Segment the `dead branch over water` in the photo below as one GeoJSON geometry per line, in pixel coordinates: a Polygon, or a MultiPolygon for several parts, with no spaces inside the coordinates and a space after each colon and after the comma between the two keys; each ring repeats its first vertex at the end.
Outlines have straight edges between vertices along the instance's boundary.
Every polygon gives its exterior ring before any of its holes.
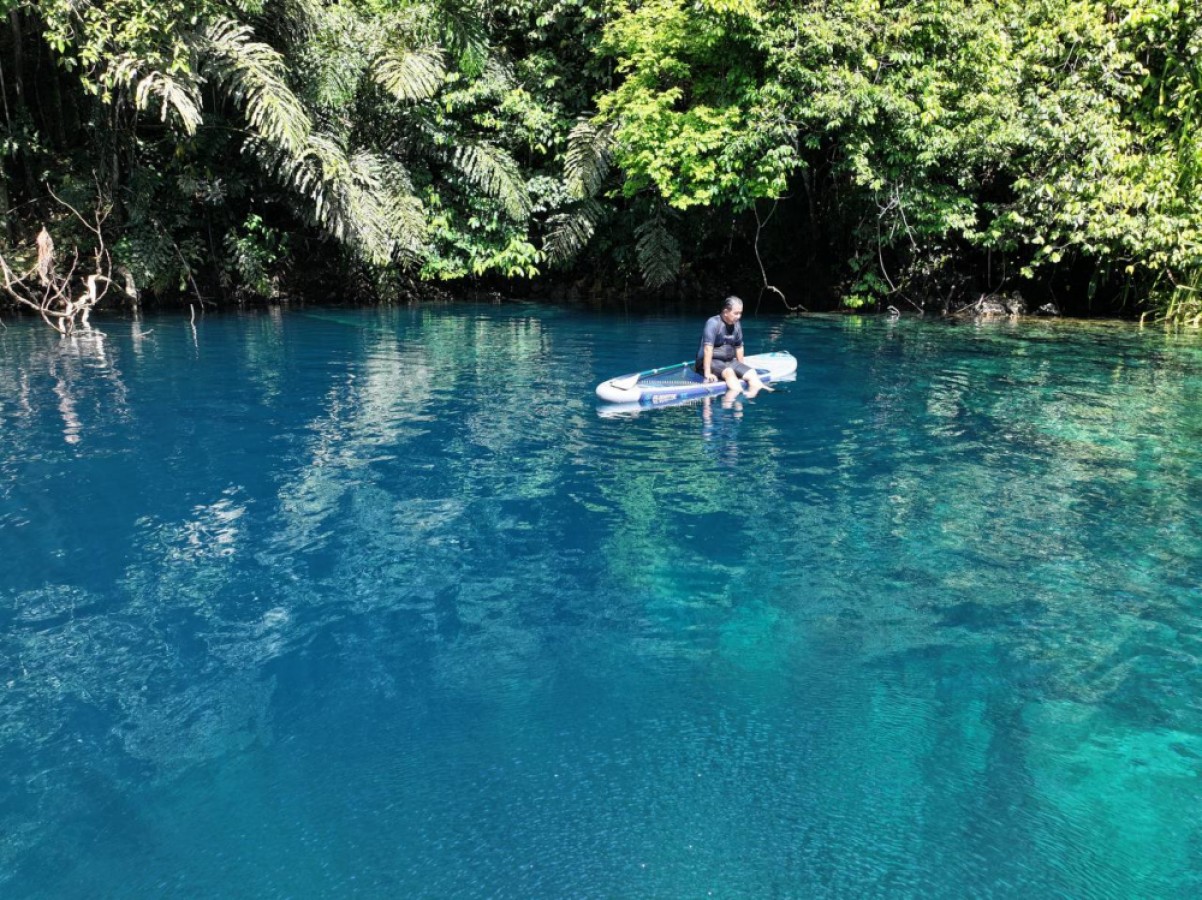
{"type": "Polygon", "coordinates": [[[60,271],[60,258],[48,230],[44,226],[36,238],[36,256],[23,265],[10,263],[9,255],[0,252],[0,287],[18,304],[36,311],[47,324],[64,336],[88,327],[90,313],[104,298],[115,282],[111,278],[113,267],[112,260],[104,239],[103,226],[112,209],[112,204],[99,196],[89,218],[51,191],[51,196],[91,233],[93,246],[89,265],[81,266],[81,252],[78,246],[72,248],[65,271],[60,271]]]}

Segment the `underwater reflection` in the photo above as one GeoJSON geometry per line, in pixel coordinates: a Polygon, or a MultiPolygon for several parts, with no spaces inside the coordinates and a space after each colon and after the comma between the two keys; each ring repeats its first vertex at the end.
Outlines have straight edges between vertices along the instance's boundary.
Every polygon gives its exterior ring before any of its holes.
{"type": "MultiPolygon", "coordinates": [[[[7,417],[30,424],[36,418],[37,410],[47,408],[37,400],[40,393],[53,397],[52,407],[57,415],[62,441],[69,445],[79,445],[89,428],[106,423],[110,418],[127,422],[129,415],[128,392],[115,355],[108,350],[105,333],[93,330],[64,337],[48,334],[22,334],[22,343],[30,345],[26,351],[6,354],[6,367],[0,374],[0,392],[8,396],[0,401],[0,411],[7,417]]],[[[11,439],[20,440],[27,434],[27,429],[13,429],[11,439]]]]}
{"type": "Polygon", "coordinates": [[[701,435],[707,447],[721,465],[725,467],[736,468],[740,462],[739,427],[744,417],[744,406],[741,393],[733,391],[729,391],[719,398],[706,396],[700,406],[700,416],[702,424],[701,435]]]}
{"type": "Polygon", "coordinates": [[[165,319],[87,345],[25,331],[0,336],[0,677],[0,883],[6,896],[298,895],[687,895],[722,887],[751,895],[990,895],[1002,884],[1015,896],[1188,896],[1197,879],[1199,706],[1202,455],[1202,346],[1040,337],[1042,333],[812,318],[783,321],[771,334],[806,350],[799,391],[686,400],[673,408],[593,409],[592,383],[630,355],[627,323],[574,312],[492,307],[165,319]]]}

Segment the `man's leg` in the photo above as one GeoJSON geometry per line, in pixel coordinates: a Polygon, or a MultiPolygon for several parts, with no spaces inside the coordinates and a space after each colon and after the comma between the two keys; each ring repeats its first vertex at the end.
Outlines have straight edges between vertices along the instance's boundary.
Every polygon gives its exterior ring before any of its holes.
{"type": "Polygon", "coordinates": [[[748,386],[747,395],[753,398],[757,393],[766,388],[759,376],[757,371],[753,368],[749,368],[745,374],[745,378],[748,386]]]}
{"type": "Polygon", "coordinates": [[[740,392],[742,388],[739,378],[735,371],[735,367],[731,365],[723,369],[722,376],[730,391],[736,392],[740,392]]]}

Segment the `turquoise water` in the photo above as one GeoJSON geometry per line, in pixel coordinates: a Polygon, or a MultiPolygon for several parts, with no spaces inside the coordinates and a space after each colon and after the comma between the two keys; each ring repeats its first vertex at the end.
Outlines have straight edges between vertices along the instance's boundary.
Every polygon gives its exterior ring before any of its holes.
{"type": "Polygon", "coordinates": [[[801,359],[797,381],[750,401],[697,403],[615,417],[600,415],[591,390],[603,378],[688,357],[701,319],[602,315],[515,304],[362,311],[314,311],[103,322],[104,339],[59,340],[40,324],[13,321],[0,330],[0,884],[3,897],[1188,897],[1202,888],[1202,340],[1121,326],[991,325],[747,316],[752,350],[790,349],[801,359]]]}

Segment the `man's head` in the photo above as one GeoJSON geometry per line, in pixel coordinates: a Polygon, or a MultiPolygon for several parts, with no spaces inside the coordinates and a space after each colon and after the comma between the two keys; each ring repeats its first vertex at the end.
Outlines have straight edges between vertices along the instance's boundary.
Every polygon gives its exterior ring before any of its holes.
{"type": "Polygon", "coordinates": [[[728,325],[737,322],[741,317],[743,310],[743,301],[738,297],[733,295],[726,298],[721,313],[721,317],[728,325]]]}

